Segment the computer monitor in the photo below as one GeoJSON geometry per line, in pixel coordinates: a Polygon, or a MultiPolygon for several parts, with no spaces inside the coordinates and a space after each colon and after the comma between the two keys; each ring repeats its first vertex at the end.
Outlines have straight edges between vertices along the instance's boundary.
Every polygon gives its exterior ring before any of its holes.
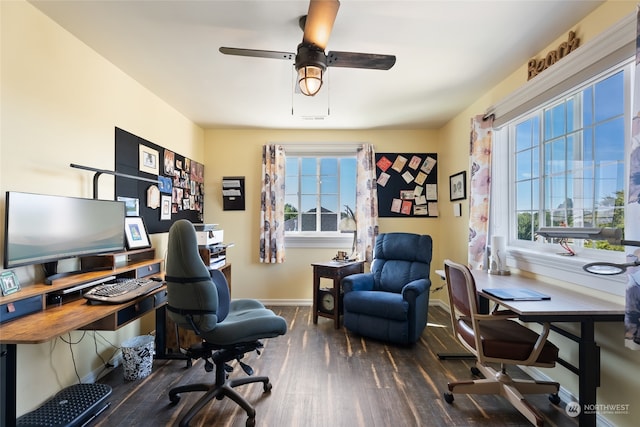
{"type": "Polygon", "coordinates": [[[123,202],[17,192],[6,192],[5,217],[4,268],[12,268],[26,265],[45,264],[45,275],[56,273],[55,266],[58,260],[75,257],[120,251],[125,249],[124,236],[125,206],[123,202]]]}

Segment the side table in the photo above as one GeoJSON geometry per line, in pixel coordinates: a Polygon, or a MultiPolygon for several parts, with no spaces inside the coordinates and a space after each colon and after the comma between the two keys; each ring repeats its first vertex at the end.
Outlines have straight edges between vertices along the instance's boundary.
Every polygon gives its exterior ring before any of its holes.
{"type": "Polygon", "coordinates": [[[337,261],[324,262],[312,263],[313,269],[313,303],[312,307],[313,315],[313,323],[317,325],[318,316],[330,318],[334,320],[335,328],[339,330],[340,324],[340,316],[342,307],[341,300],[341,279],[346,276],[353,274],[364,272],[364,261],[341,262],[337,261]],[[320,292],[325,292],[333,299],[333,303],[328,307],[322,308],[320,304],[320,292]],[[333,280],[333,287],[321,291],[320,286],[320,278],[325,278],[333,280]]]}

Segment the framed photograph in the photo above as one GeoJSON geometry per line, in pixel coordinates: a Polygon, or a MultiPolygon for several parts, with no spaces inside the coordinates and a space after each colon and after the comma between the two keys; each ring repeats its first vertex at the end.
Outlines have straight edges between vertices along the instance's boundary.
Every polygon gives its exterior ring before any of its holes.
{"type": "Polygon", "coordinates": [[[125,208],[126,216],[139,216],[139,199],[127,197],[119,196],[118,195],[117,200],[125,203],[125,208]]]}
{"type": "Polygon", "coordinates": [[[128,250],[148,248],[151,246],[148,233],[142,217],[125,217],[125,231],[127,246],[128,250]]]}
{"type": "Polygon", "coordinates": [[[159,175],[159,155],[158,151],[142,144],[139,144],[139,170],[145,172],[149,173],[153,175],[159,175]]]}
{"type": "Polygon", "coordinates": [[[168,195],[162,195],[161,198],[161,208],[160,219],[163,220],[170,220],[171,218],[171,213],[172,197],[168,195]]]}
{"type": "Polygon", "coordinates": [[[0,284],[1,294],[4,296],[11,294],[20,290],[20,286],[17,277],[13,271],[3,271],[0,275],[0,284]]]}
{"type": "Polygon", "coordinates": [[[466,199],[466,171],[463,171],[456,174],[450,176],[450,201],[462,200],[466,199]]]}

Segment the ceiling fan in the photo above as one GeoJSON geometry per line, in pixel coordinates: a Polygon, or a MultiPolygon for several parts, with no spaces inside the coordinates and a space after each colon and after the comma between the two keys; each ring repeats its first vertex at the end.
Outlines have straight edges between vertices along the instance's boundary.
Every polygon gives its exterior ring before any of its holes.
{"type": "Polygon", "coordinates": [[[224,54],[253,57],[293,60],[298,75],[297,80],[299,88],[304,95],[313,96],[318,93],[322,85],[323,74],[327,67],[360,68],[367,69],[389,70],[395,63],[396,59],[395,55],[389,55],[334,51],[330,51],[325,54],[326,47],[340,4],[338,0],[310,0],[308,14],[299,18],[299,24],[304,33],[302,42],[298,46],[296,54],[289,52],[224,47],[220,47],[219,51],[224,54]]]}

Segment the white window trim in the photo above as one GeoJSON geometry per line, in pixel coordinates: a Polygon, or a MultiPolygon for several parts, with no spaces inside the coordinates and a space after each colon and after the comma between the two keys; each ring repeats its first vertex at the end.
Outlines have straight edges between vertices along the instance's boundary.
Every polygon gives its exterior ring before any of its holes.
{"type": "MultiPolygon", "coordinates": [[[[635,54],[636,14],[633,13],[608,29],[590,43],[573,52],[564,59],[488,110],[497,115],[496,122],[498,127],[527,113],[533,108],[558,96],[551,88],[578,75],[597,61],[621,61],[635,54]]],[[[626,278],[624,274],[613,276],[598,276],[586,272],[581,268],[584,264],[596,261],[624,262],[625,254],[588,250],[579,251],[577,255],[570,257],[557,254],[563,250],[557,245],[557,251],[549,252],[550,245],[518,245],[516,241],[507,239],[507,265],[512,268],[555,279],[619,296],[625,296],[626,278]]],[[[515,202],[509,193],[509,186],[499,185],[498,181],[505,182],[500,179],[492,179],[492,185],[490,230],[492,235],[511,236],[509,213],[514,211],[515,202]]],[[[510,163],[507,129],[494,132],[494,143],[492,165],[492,177],[507,176],[512,183],[516,169],[510,163]],[[504,170],[505,164],[509,170],[504,170]]],[[[628,172],[628,163],[624,168],[628,172]]]]}
{"type": "Polygon", "coordinates": [[[353,241],[353,233],[323,233],[323,235],[317,235],[320,233],[306,233],[302,232],[298,233],[293,233],[289,232],[285,234],[285,247],[300,248],[330,248],[334,249],[351,248],[353,241]]]}
{"type": "Polygon", "coordinates": [[[496,116],[494,127],[499,128],[506,123],[522,115],[584,81],[635,55],[637,17],[635,12],[622,19],[586,44],[580,47],[494,105],[487,109],[487,115],[492,114],[496,116]]]}
{"type": "MultiPolygon", "coordinates": [[[[333,249],[346,248],[351,248],[353,241],[353,233],[332,232],[285,232],[285,247],[290,248],[329,248],[333,249]]],[[[327,143],[295,144],[279,143],[285,148],[285,154],[289,154],[293,156],[328,156],[337,157],[354,155],[358,148],[362,147],[364,143],[327,143]]]]}

